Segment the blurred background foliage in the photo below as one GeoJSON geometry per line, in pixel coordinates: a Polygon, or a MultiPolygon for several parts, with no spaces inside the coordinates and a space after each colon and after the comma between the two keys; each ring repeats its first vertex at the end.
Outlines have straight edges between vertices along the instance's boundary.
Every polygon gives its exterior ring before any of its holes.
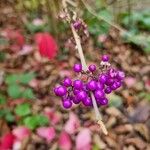
{"type": "MultiPolygon", "coordinates": [[[[122,36],[125,40],[125,42],[130,43],[138,47],[145,52],[150,52],[150,39],[149,35],[150,29],[150,10],[148,6],[150,5],[150,1],[148,0],[110,0],[77,0],[77,7],[74,8],[83,18],[88,25],[90,34],[95,37],[101,34],[107,34],[114,23],[121,27],[125,29],[122,36]],[[90,13],[88,8],[97,15],[98,16],[94,16],[91,12],[90,13]]],[[[18,13],[21,12],[27,13],[27,22],[24,17],[22,19],[25,23],[25,27],[30,33],[34,33],[40,31],[52,31],[57,37],[59,33],[64,32],[67,27],[62,22],[58,20],[58,15],[61,9],[61,2],[58,0],[29,0],[19,1],[19,0],[15,2],[15,8],[18,13]],[[32,23],[33,18],[42,18],[48,21],[44,24],[37,26],[32,23]]],[[[75,0],[71,2],[76,2],[75,0]]]]}

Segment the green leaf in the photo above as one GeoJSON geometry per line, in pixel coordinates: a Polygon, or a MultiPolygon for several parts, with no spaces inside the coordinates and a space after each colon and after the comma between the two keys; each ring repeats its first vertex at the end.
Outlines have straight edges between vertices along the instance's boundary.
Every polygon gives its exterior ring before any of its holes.
{"type": "Polygon", "coordinates": [[[112,107],[120,107],[122,104],[122,98],[119,96],[115,94],[110,94],[109,97],[109,106],[112,107]]]}
{"type": "Polygon", "coordinates": [[[20,98],[22,93],[22,91],[21,86],[20,86],[16,84],[13,84],[8,86],[8,90],[7,91],[9,96],[15,99],[20,98]]]}
{"type": "Polygon", "coordinates": [[[10,122],[14,122],[15,120],[15,118],[13,114],[11,113],[7,113],[5,117],[6,121],[10,122]]]}
{"type": "Polygon", "coordinates": [[[4,52],[0,52],[0,62],[3,62],[5,60],[6,54],[4,52]]]}
{"type": "Polygon", "coordinates": [[[31,113],[30,106],[29,104],[23,103],[25,104],[18,105],[15,109],[15,113],[19,116],[25,116],[30,114],[31,113]]]}
{"type": "Polygon", "coordinates": [[[0,104],[5,104],[6,102],[6,97],[4,95],[0,94],[0,104]]]}
{"type": "Polygon", "coordinates": [[[35,96],[32,89],[31,88],[27,88],[27,90],[26,88],[22,94],[22,97],[28,99],[34,99],[35,97],[35,96]]]}
{"type": "Polygon", "coordinates": [[[47,117],[46,117],[42,115],[33,115],[35,116],[30,116],[25,118],[23,122],[24,122],[24,125],[33,130],[34,129],[38,127],[39,126],[43,126],[48,124],[48,120],[47,117]]]}
{"type": "Polygon", "coordinates": [[[17,74],[11,74],[6,77],[5,82],[8,84],[14,84],[18,83],[27,84],[33,79],[34,79],[35,75],[34,73],[30,72],[29,73],[17,74]]]}
{"type": "Polygon", "coordinates": [[[94,145],[92,149],[93,150],[102,150],[96,145],[94,145]]]}

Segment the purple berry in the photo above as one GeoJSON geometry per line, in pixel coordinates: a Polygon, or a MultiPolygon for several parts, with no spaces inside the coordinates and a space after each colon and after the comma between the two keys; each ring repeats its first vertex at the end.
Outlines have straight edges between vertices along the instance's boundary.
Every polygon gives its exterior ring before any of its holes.
{"type": "Polygon", "coordinates": [[[83,88],[83,82],[80,80],[75,80],[73,83],[74,88],[80,90],[83,88]]]}
{"type": "Polygon", "coordinates": [[[81,100],[78,99],[77,96],[72,99],[72,100],[74,104],[79,104],[81,100]]]}
{"type": "Polygon", "coordinates": [[[87,83],[87,88],[92,91],[96,90],[97,86],[97,84],[95,80],[92,80],[87,83]]]}
{"type": "Polygon", "coordinates": [[[82,65],[80,64],[75,64],[73,68],[75,72],[77,72],[78,73],[82,71],[82,65]]]}
{"type": "Polygon", "coordinates": [[[78,94],[80,91],[81,90],[73,89],[73,91],[74,95],[78,94]]]}
{"type": "Polygon", "coordinates": [[[104,90],[106,94],[110,94],[112,90],[111,89],[110,87],[106,87],[106,89],[104,90]]]}
{"type": "Polygon", "coordinates": [[[106,98],[102,98],[104,99],[99,99],[98,102],[98,104],[103,105],[107,105],[108,103],[108,99],[106,98]]]}
{"type": "Polygon", "coordinates": [[[99,77],[99,78],[100,83],[104,83],[103,84],[107,81],[108,77],[106,74],[101,74],[99,77]]]}
{"type": "Polygon", "coordinates": [[[114,83],[114,79],[110,78],[108,78],[105,84],[109,86],[113,84],[114,83]]]}
{"type": "Polygon", "coordinates": [[[98,82],[97,85],[97,89],[99,90],[103,90],[104,88],[104,84],[98,82]]]}
{"type": "Polygon", "coordinates": [[[96,65],[92,64],[88,67],[89,71],[94,72],[96,69],[96,65]]]}
{"type": "Polygon", "coordinates": [[[110,77],[113,78],[117,76],[117,71],[115,69],[111,68],[108,72],[110,77]]]}
{"type": "Polygon", "coordinates": [[[102,61],[107,62],[109,61],[109,56],[107,55],[103,55],[102,57],[102,61]]]}
{"type": "Polygon", "coordinates": [[[71,86],[72,84],[72,82],[70,78],[65,78],[63,82],[63,85],[67,87],[71,86]]]}
{"type": "Polygon", "coordinates": [[[96,99],[100,99],[105,97],[105,93],[101,90],[96,90],[94,93],[94,95],[96,99]]]}
{"type": "Polygon", "coordinates": [[[82,91],[80,91],[76,96],[78,97],[75,97],[79,100],[83,100],[87,98],[87,96],[86,92],[82,91]]]}
{"type": "Polygon", "coordinates": [[[71,108],[72,104],[72,102],[68,99],[62,101],[63,107],[67,109],[71,108]]]}
{"type": "Polygon", "coordinates": [[[116,84],[117,88],[121,87],[122,83],[123,82],[117,81],[116,84]]]}
{"type": "Polygon", "coordinates": [[[118,87],[116,83],[113,84],[109,87],[113,90],[116,90],[118,87]]]}
{"type": "Polygon", "coordinates": [[[123,80],[125,77],[125,73],[122,71],[118,71],[117,74],[117,79],[123,80]]]}
{"type": "Polygon", "coordinates": [[[62,96],[66,95],[67,91],[65,87],[61,86],[60,86],[56,88],[55,87],[54,91],[57,96],[62,96]]]}
{"type": "Polygon", "coordinates": [[[78,20],[74,22],[73,25],[75,29],[79,30],[81,28],[82,22],[79,20],[78,20]]]}
{"type": "Polygon", "coordinates": [[[92,106],[92,102],[91,98],[88,97],[82,101],[85,106],[92,106]]]}

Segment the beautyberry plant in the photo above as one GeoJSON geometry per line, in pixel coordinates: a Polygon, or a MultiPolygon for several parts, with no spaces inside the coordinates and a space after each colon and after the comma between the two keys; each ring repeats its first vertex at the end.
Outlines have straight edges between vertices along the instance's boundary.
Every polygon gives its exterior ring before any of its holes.
{"type": "Polygon", "coordinates": [[[68,22],[72,31],[74,39],[73,43],[77,44],[76,45],[81,62],[82,63],[74,64],[73,71],[78,75],[76,78],[72,79],[69,77],[65,78],[62,82],[61,85],[54,88],[54,93],[61,98],[62,104],[65,109],[70,109],[73,105],[81,103],[85,106],[88,107],[93,107],[95,112],[95,116],[98,124],[101,128],[104,134],[108,133],[106,128],[102,120],[102,118],[98,108],[98,106],[104,106],[108,104],[107,94],[109,94],[113,91],[117,90],[118,88],[122,86],[122,83],[125,76],[124,72],[113,67],[111,65],[109,62],[109,56],[107,55],[103,55],[101,59],[100,65],[96,67],[95,63],[88,66],[87,66],[82,48],[81,44],[81,40],[83,42],[89,35],[88,33],[87,26],[82,19],[78,18],[76,12],[75,12],[71,9],[69,9],[69,5],[72,5],[66,0],[62,0],[63,7],[64,7],[62,12],[59,17],[68,22]]]}

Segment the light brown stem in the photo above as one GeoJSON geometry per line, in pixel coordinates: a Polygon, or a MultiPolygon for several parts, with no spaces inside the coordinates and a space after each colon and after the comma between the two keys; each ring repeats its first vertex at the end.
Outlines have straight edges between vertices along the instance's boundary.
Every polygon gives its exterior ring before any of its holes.
{"type": "MultiPolygon", "coordinates": [[[[70,27],[71,25],[71,28],[76,44],[80,59],[82,66],[84,71],[87,71],[88,69],[85,59],[83,51],[81,44],[81,42],[80,38],[73,25],[71,23],[70,27]]],[[[107,133],[108,133],[106,128],[102,120],[102,118],[97,105],[95,98],[92,92],[90,93],[91,95],[91,97],[95,113],[95,115],[97,122],[100,126],[104,134],[107,135],[107,133]]],[[[63,4],[66,11],[68,12],[67,7],[66,0],[63,0],[63,4]]]]}

